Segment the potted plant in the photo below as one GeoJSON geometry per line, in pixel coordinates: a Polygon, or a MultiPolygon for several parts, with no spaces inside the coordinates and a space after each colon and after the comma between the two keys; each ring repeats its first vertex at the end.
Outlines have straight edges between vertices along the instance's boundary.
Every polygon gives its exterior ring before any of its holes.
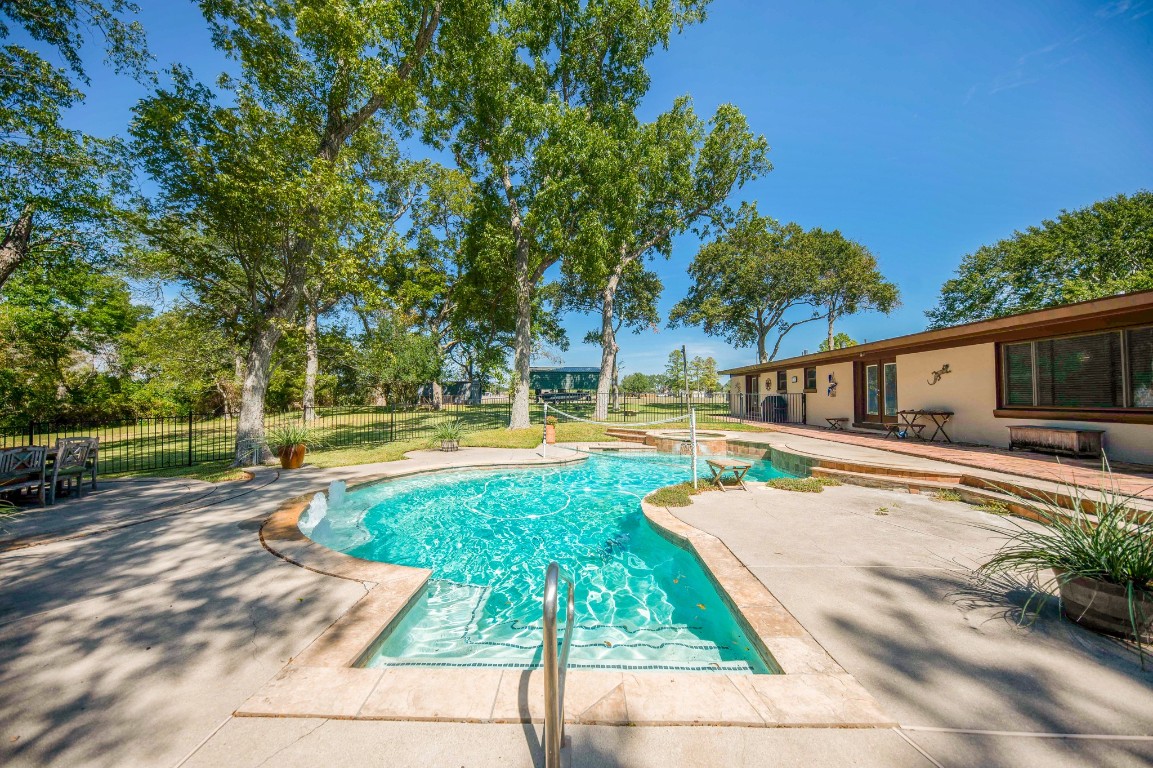
{"type": "Polygon", "coordinates": [[[268,430],[267,437],[270,448],[277,453],[283,469],[297,469],[302,466],[308,446],[313,440],[312,430],[301,422],[292,422],[280,425],[268,430]]]}
{"type": "Polygon", "coordinates": [[[547,416],[545,424],[545,439],[547,444],[552,444],[556,443],[556,432],[557,418],[554,416],[547,416]]]}
{"type": "MultiPolygon", "coordinates": [[[[1056,497],[1020,498],[1013,506],[1043,524],[1043,529],[1010,519],[1013,527],[1000,551],[979,569],[986,574],[1052,570],[1061,601],[1062,611],[1067,618],[1094,631],[1135,641],[1144,666],[1143,644],[1153,642],[1153,516],[1135,511],[1131,504],[1134,497],[1103,489],[1098,499],[1090,499],[1074,484],[1065,505],[1058,504],[1056,497]]],[[[1004,534],[1004,528],[981,527],[1004,534]]],[[[1106,463],[1103,474],[1110,474],[1106,463]]],[[[1040,594],[1035,597],[1045,599],[1048,595],[1040,594]]]]}
{"type": "Polygon", "coordinates": [[[435,429],[433,435],[434,442],[439,441],[441,451],[456,451],[459,447],[459,442],[463,432],[463,427],[459,419],[439,424],[435,429]]]}

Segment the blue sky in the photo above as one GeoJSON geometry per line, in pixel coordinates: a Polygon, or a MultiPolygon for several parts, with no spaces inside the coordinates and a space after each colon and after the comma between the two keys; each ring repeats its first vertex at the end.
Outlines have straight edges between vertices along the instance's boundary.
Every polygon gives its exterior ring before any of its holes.
{"type": "MultiPolygon", "coordinates": [[[[668,108],[675,97],[690,93],[702,115],[727,101],[738,106],[770,144],[774,171],[736,193],[733,201],[756,200],[762,213],[807,227],[835,228],[872,249],[885,275],[900,286],[904,305],[888,317],[870,313],[844,319],[837,326],[859,340],[874,340],[921,330],[939,289],[965,254],[1057,213],[1120,193],[1153,188],[1153,0],[1094,2],[1054,0],[1009,3],[824,0],[795,3],[715,0],[705,23],[686,30],[651,61],[652,88],[642,108],[647,119],[668,108]]],[[[150,45],[161,65],[184,62],[206,81],[223,67],[195,5],[174,0],[140,0],[150,45]]],[[[658,371],[672,348],[687,343],[690,354],[714,355],[721,367],[755,362],[754,349],[734,349],[691,328],[620,338],[622,371],[658,371]]],[[[141,87],[95,68],[87,101],[71,119],[95,134],[123,133],[141,87]]],[[[677,239],[671,260],[654,265],[665,281],[662,315],[688,290],[686,271],[699,244],[692,236],[677,239]]],[[[579,343],[596,321],[585,315],[564,318],[573,345],[561,357],[566,365],[597,365],[600,348],[579,343]]],[[[782,357],[815,350],[823,335],[821,322],[795,328],[782,347],[782,357]]]]}

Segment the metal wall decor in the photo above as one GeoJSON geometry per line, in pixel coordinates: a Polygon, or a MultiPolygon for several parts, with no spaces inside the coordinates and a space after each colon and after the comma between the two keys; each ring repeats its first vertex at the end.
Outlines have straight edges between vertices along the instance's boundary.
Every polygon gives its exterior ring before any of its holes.
{"type": "Polygon", "coordinates": [[[927,382],[930,385],[934,385],[940,381],[944,375],[951,372],[950,366],[946,363],[939,369],[932,372],[932,379],[927,382]]]}

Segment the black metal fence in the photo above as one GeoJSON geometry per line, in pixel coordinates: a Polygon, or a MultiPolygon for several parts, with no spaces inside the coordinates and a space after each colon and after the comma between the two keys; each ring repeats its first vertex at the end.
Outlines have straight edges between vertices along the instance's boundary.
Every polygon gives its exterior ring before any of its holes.
{"type": "Polygon", "coordinates": [[[790,424],[807,424],[807,405],[805,393],[772,393],[768,394],[733,392],[730,397],[731,412],[741,421],[790,424]]]}
{"type": "MultiPolygon", "coordinates": [[[[236,420],[232,415],[190,413],[83,423],[55,420],[34,420],[0,426],[0,448],[27,445],[53,445],[59,437],[99,437],[101,474],[120,474],[232,460],[235,454],[236,420]]],[[[438,409],[428,403],[375,406],[344,406],[318,407],[303,415],[300,409],[266,414],[266,429],[304,419],[313,432],[314,448],[321,450],[373,445],[430,438],[439,424],[459,420],[467,432],[508,426],[512,403],[507,395],[486,396],[478,402],[447,402],[438,409]]],[[[545,399],[550,402],[550,412],[560,411],[582,419],[601,420],[624,425],[648,423],[685,415],[695,409],[698,423],[719,426],[745,421],[803,423],[805,416],[804,394],[755,398],[738,393],[690,394],[620,394],[607,400],[603,419],[598,419],[594,393],[555,393],[532,399],[532,422],[539,423],[545,399]]]]}
{"type": "MultiPolygon", "coordinates": [[[[232,460],[235,456],[236,418],[231,415],[191,413],[113,420],[96,423],[37,420],[0,426],[0,448],[27,445],[52,445],[62,437],[98,437],[101,474],[120,474],[232,460]]],[[[429,438],[440,423],[459,420],[468,431],[507,426],[510,413],[510,401],[504,396],[497,398],[485,397],[480,404],[445,403],[438,411],[429,405],[347,406],[319,407],[306,414],[296,410],[266,414],[265,421],[267,429],[305,419],[318,449],[335,449],[429,438]]]]}

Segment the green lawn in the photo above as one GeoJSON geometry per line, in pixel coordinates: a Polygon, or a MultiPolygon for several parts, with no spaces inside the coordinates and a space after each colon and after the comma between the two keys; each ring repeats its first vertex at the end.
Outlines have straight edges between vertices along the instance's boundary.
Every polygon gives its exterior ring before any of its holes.
{"type": "MultiPolygon", "coordinates": [[[[328,467],[397,460],[407,451],[425,446],[436,424],[459,419],[465,428],[464,446],[530,448],[540,444],[541,427],[510,431],[505,428],[510,413],[507,400],[476,405],[452,405],[439,412],[424,408],[403,409],[355,407],[318,408],[318,419],[313,423],[315,443],[307,461],[317,466],[328,467]]],[[[227,417],[191,418],[185,416],[130,420],[94,429],[15,431],[0,434],[0,445],[49,444],[63,436],[95,436],[100,438],[101,474],[107,476],[142,474],[163,477],[192,477],[215,481],[242,479],[244,473],[231,468],[236,420],[227,417]]],[[[626,401],[620,410],[610,411],[609,421],[618,421],[623,428],[683,414],[683,402],[675,397],[650,396],[626,401]]],[[[727,402],[719,398],[711,402],[694,402],[700,427],[741,431],[762,431],[763,426],[729,420],[727,402]]],[[[607,439],[603,427],[571,420],[559,414],[558,437],[559,441],[594,441],[607,439]]],[[[593,417],[592,402],[557,404],[564,412],[584,418],[593,417]]],[[[293,413],[266,418],[268,427],[297,418],[293,413]]],[[[544,408],[533,403],[530,416],[538,425],[544,408]]],[[[688,420],[669,423],[669,428],[685,428],[688,420]]]]}

